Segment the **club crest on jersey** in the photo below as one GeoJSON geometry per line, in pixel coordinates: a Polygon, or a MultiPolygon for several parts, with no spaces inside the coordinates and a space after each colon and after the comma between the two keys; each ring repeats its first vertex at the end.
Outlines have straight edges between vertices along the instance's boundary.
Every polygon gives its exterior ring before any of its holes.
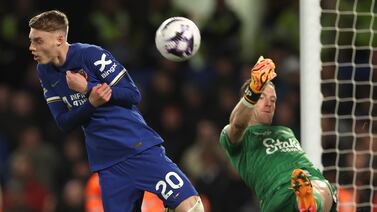
{"type": "Polygon", "coordinates": [[[79,74],[83,76],[86,80],[88,80],[88,76],[86,72],[82,69],[81,68],[78,72],[79,74]]]}
{"type": "Polygon", "coordinates": [[[100,60],[95,61],[94,64],[96,66],[100,65],[100,69],[99,67],[100,72],[103,72],[107,64],[108,65],[112,63],[112,60],[111,59],[107,60],[106,59],[106,55],[107,54],[103,53],[100,60]]]}

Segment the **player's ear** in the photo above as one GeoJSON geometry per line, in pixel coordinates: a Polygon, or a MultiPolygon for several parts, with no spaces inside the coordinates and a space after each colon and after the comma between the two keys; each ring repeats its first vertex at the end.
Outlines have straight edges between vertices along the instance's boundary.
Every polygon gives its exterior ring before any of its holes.
{"type": "Polygon", "coordinates": [[[65,41],[65,36],[63,32],[58,32],[57,35],[57,46],[58,46],[62,45],[65,41]]]}

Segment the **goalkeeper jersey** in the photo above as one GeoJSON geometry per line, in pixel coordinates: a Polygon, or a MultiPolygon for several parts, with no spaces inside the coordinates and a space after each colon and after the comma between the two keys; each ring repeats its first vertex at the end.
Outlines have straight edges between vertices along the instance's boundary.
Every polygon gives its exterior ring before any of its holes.
{"type": "Polygon", "coordinates": [[[279,207],[279,204],[292,199],[294,193],[289,191],[290,180],[291,172],[298,167],[308,171],[315,176],[311,176],[312,179],[324,179],[318,170],[313,167],[306,154],[302,149],[292,130],[286,127],[280,126],[261,125],[249,126],[245,131],[240,143],[236,145],[232,145],[229,141],[226,130],[229,125],[222,130],[220,137],[220,142],[231,162],[247,185],[249,187],[254,190],[257,196],[261,201],[261,209],[271,208],[272,203],[275,209],[279,207]],[[283,196],[276,198],[272,197],[279,189],[285,191],[283,196]],[[266,204],[270,204],[268,207],[266,204]],[[271,202],[273,200],[276,202],[271,202]]]}
{"type": "Polygon", "coordinates": [[[141,99],[139,91],[135,85],[128,72],[109,52],[98,46],[87,44],[76,43],[70,45],[66,57],[66,61],[61,67],[57,67],[52,64],[40,64],[37,66],[38,74],[48,106],[58,126],[64,131],[68,131],[78,126],[82,126],[85,136],[86,147],[91,170],[96,171],[110,166],[138,153],[163,142],[162,138],[151,128],[146,123],[136,107],[141,99]],[[69,89],[66,79],[66,70],[78,72],[87,78],[89,94],[94,85],[101,83],[106,83],[112,87],[112,95],[109,102],[99,107],[95,108],[88,102],[88,96],[69,89]]]}

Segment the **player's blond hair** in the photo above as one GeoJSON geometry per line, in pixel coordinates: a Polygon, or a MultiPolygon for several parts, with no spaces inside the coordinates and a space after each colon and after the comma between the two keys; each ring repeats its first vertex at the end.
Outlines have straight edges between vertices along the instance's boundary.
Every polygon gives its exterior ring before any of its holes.
{"type": "Polygon", "coordinates": [[[32,28],[43,31],[50,32],[60,31],[64,32],[67,37],[68,33],[69,23],[67,16],[62,12],[57,10],[50,10],[37,15],[30,19],[29,23],[29,27],[32,28]]]}

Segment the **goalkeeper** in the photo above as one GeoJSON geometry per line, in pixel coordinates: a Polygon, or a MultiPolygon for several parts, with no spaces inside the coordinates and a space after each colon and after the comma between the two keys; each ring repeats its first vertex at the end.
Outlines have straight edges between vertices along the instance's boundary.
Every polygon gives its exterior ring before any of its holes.
{"type": "Polygon", "coordinates": [[[320,211],[336,211],[336,190],[313,165],[309,160],[291,129],[281,126],[271,126],[272,121],[275,109],[276,97],[275,87],[271,81],[276,75],[275,70],[275,65],[271,59],[261,57],[251,71],[251,78],[243,87],[244,95],[233,110],[230,117],[230,123],[224,127],[220,136],[220,142],[232,164],[238,172],[249,188],[255,191],[258,198],[259,198],[262,211],[307,211],[311,212],[320,211]]]}

